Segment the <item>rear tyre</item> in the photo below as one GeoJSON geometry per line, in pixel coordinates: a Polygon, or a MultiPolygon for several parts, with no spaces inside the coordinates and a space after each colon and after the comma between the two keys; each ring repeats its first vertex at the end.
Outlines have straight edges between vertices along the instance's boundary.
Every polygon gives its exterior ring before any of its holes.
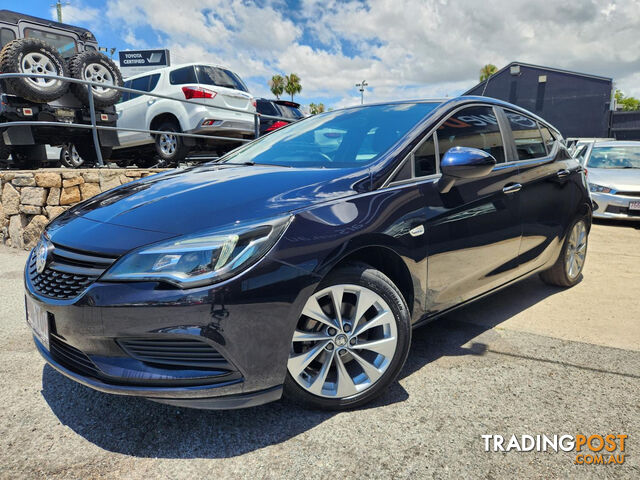
{"type": "Polygon", "coordinates": [[[84,160],[79,154],[74,144],[70,143],[66,143],[61,149],[60,156],[60,163],[64,166],[68,168],[78,168],[84,164],[84,160]]]}
{"type": "MultiPolygon", "coordinates": [[[[97,82],[104,86],[91,85],[95,107],[105,107],[115,105],[119,100],[121,95],[120,91],[113,88],[107,88],[110,86],[122,86],[123,83],[120,71],[113,61],[101,53],[93,51],[87,51],[74,55],[68,62],[70,74],[73,78],[83,80],[97,82]]],[[[73,93],[84,105],[89,105],[89,93],[86,85],[80,84],[74,84],[70,87],[73,93]]]]}
{"type": "MultiPolygon", "coordinates": [[[[6,73],[30,73],[46,75],[69,76],[64,60],[58,52],[41,40],[33,38],[27,38],[10,41],[0,52],[0,71],[6,73]]],[[[22,98],[39,103],[46,103],[58,99],[67,92],[69,87],[68,82],[51,78],[22,77],[20,78],[8,78],[4,79],[5,84],[8,91],[22,98]]]]}
{"type": "Polygon", "coordinates": [[[189,147],[185,145],[182,137],[173,134],[170,132],[180,132],[180,128],[173,122],[164,122],[153,130],[164,131],[165,133],[155,135],[155,146],[156,154],[164,165],[170,166],[174,166],[185,159],[189,151],[189,147]]]}
{"type": "MultiPolygon", "coordinates": [[[[93,141],[89,140],[90,141],[79,141],[74,144],[76,151],[83,161],[83,165],[93,165],[97,164],[98,160],[97,155],[93,141]]],[[[103,162],[105,165],[110,158],[112,153],[113,147],[100,146],[100,150],[102,155],[103,162]]]]}
{"type": "Polygon", "coordinates": [[[569,229],[559,256],[554,265],[549,269],[540,273],[540,277],[546,284],[562,287],[571,287],[579,282],[586,258],[588,239],[588,229],[584,218],[580,218],[573,223],[569,229]]]}
{"type": "Polygon", "coordinates": [[[13,161],[13,165],[19,169],[32,170],[40,168],[43,163],[47,161],[46,149],[45,145],[28,145],[26,146],[13,146],[11,149],[11,154],[13,161]]]}
{"type": "Polygon", "coordinates": [[[342,410],[359,407],[382,395],[389,385],[396,380],[407,358],[411,337],[411,326],[409,310],[401,293],[391,280],[381,272],[365,264],[354,262],[328,275],[305,305],[293,336],[284,387],[285,395],[294,401],[309,407],[333,410],[342,410]]]}

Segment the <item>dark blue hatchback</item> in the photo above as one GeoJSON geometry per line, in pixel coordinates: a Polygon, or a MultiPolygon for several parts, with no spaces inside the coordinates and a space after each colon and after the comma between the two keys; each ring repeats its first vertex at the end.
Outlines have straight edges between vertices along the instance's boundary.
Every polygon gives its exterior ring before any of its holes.
{"type": "Polygon", "coordinates": [[[148,177],[102,194],[74,207],[52,223],[29,258],[25,272],[27,318],[34,331],[35,344],[47,362],[63,374],[87,386],[109,393],[140,396],[164,403],[199,408],[238,408],[277,400],[283,393],[309,406],[337,409],[359,406],[381,394],[397,376],[408,355],[412,328],[535,272],[551,284],[568,287],[580,281],[591,220],[591,204],[582,169],[568,153],[558,131],[534,115],[510,104],[479,97],[463,97],[447,101],[412,101],[349,108],[310,117],[276,131],[234,151],[216,162],[148,177]]]}

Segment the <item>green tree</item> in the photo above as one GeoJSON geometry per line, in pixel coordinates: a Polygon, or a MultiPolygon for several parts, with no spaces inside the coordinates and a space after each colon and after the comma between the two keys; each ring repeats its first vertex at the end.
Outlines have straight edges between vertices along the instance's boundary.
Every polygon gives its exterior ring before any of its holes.
{"type": "Polygon", "coordinates": [[[480,73],[480,82],[487,80],[490,76],[494,75],[498,70],[496,66],[492,64],[486,64],[481,68],[480,73]]]}
{"type": "Polygon", "coordinates": [[[284,91],[291,95],[291,102],[294,98],[294,95],[299,93],[302,91],[301,80],[299,76],[295,73],[291,73],[285,76],[285,82],[284,91]]]}
{"type": "Polygon", "coordinates": [[[620,89],[616,89],[615,94],[616,104],[624,111],[635,111],[640,110],[640,100],[633,97],[626,97],[620,89]]]}
{"type": "Polygon", "coordinates": [[[272,76],[271,80],[269,81],[269,85],[271,92],[275,95],[278,100],[283,93],[285,86],[285,78],[281,75],[277,74],[272,76]]]}
{"type": "Polygon", "coordinates": [[[322,113],[325,111],[325,107],[323,103],[317,103],[319,104],[311,103],[309,106],[309,110],[310,114],[314,115],[317,114],[322,113]]]}

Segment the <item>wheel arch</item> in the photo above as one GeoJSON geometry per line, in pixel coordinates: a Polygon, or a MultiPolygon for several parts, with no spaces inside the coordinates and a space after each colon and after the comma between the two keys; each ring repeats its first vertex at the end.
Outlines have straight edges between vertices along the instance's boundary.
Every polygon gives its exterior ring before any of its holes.
{"type": "Polygon", "coordinates": [[[177,124],[181,131],[184,131],[183,127],[178,117],[173,113],[167,112],[163,112],[155,115],[152,119],[150,123],[150,130],[157,130],[159,126],[163,123],[167,121],[173,122],[173,123],[177,124]]]}
{"type": "Polygon", "coordinates": [[[409,309],[411,315],[413,315],[415,302],[415,292],[414,281],[408,267],[400,255],[390,247],[381,245],[370,245],[358,248],[349,252],[333,263],[330,268],[323,277],[349,263],[359,262],[364,263],[382,272],[395,284],[402,294],[409,309]]]}

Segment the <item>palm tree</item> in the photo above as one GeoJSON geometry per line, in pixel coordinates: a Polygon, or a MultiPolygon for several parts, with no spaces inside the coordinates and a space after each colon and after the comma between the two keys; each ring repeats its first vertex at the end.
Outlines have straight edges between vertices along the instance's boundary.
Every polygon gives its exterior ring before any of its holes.
{"type": "Polygon", "coordinates": [[[285,80],[283,76],[277,74],[272,76],[271,80],[269,81],[270,91],[274,94],[278,100],[284,91],[285,87],[285,80]]]}
{"type": "Polygon", "coordinates": [[[495,74],[498,70],[496,66],[492,64],[486,64],[481,68],[480,73],[480,82],[482,82],[486,80],[491,76],[495,74]]]}
{"type": "Polygon", "coordinates": [[[285,82],[284,91],[291,95],[291,101],[293,101],[294,95],[301,92],[302,88],[300,81],[301,81],[300,77],[296,73],[292,73],[285,76],[285,82]]]}
{"type": "Polygon", "coordinates": [[[322,113],[325,111],[325,107],[323,103],[317,103],[319,104],[311,103],[309,106],[309,112],[313,115],[320,113],[322,113]]]}

